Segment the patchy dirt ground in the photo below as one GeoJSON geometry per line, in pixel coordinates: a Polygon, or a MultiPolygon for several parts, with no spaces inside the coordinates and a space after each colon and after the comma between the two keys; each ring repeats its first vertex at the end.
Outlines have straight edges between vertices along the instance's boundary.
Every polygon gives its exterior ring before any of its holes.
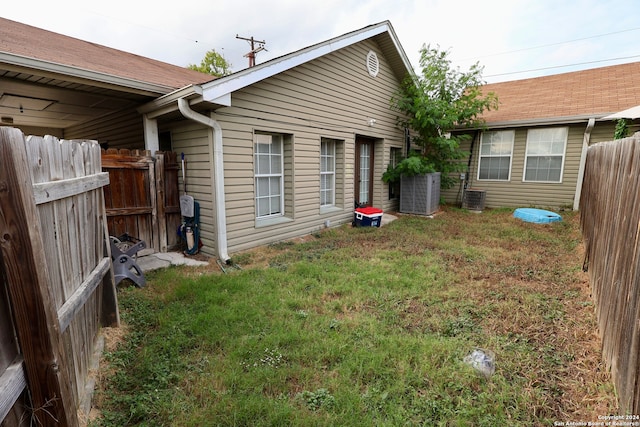
{"type": "MultiPolygon", "coordinates": [[[[581,270],[583,257],[578,214],[567,212],[561,225],[534,225],[515,220],[508,211],[479,215],[445,208],[433,223],[423,224],[429,219],[404,216],[406,224],[399,228],[384,227],[373,233],[354,233],[350,227],[328,230],[312,235],[233,254],[233,261],[243,270],[268,268],[306,256],[315,251],[319,253],[339,247],[355,247],[354,256],[367,252],[366,248],[389,248],[409,254],[429,251],[436,255],[452,274],[454,287],[461,290],[460,303],[490,310],[491,315],[483,319],[483,329],[516,341],[522,340],[540,351],[526,369],[529,383],[523,393],[538,394],[543,387],[548,400],[538,408],[529,408],[534,412],[552,413],[555,420],[594,421],[598,415],[615,414],[618,408],[609,373],[601,359],[601,344],[587,274],[581,270]]],[[[210,258],[208,266],[184,268],[184,274],[192,275],[232,273],[238,269],[221,265],[210,258]]],[[[408,326],[425,327],[425,316],[408,306],[405,319],[408,326]]],[[[126,328],[105,332],[108,352],[126,335],[126,328]]],[[[109,368],[105,366],[99,376],[109,375],[109,368]]],[[[202,254],[197,259],[207,260],[202,254]]]]}
{"type": "MultiPolygon", "coordinates": [[[[430,250],[438,252],[450,270],[456,272],[457,282],[470,284],[465,297],[480,306],[489,306],[500,314],[485,318],[483,326],[499,334],[519,338],[540,349],[539,359],[546,363],[532,364],[529,388],[525,393],[535,393],[538,387],[556,387],[552,394],[556,398],[546,403],[555,413],[556,418],[575,421],[597,420],[598,415],[615,413],[618,409],[610,375],[601,358],[601,343],[588,280],[588,274],[582,271],[583,251],[579,229],[579,213],[567,212],[559,229],[554,231],[553,226],[526,223],[513,219],[510,212],[493,215],[470,215],[455,209],[444,209],[438,218],[443,219],[439,226],[430,228],[434,238],[426,241],[421,237],[406,234],[401,238],[382,232],[375,239],[370,235],[361,240],[349,233],[329,231],[334,247],[350,245],[385,247],[398,246],[408,253],[430,250]],[[453,244],[445,243],[447,239],[463,241],[462,250],[453,244]],[[531,241],[526,240],[531,228],[538,234],[531,233],[531,241]],[[535,315],[534,311],[545,311],[542,317],[535,315]],[[567,244],[562,247],[558,244],[558,238],[567,244]],[[546,369],[551,364],[555,370],[546,369]]],[[[322,240],[316,234],[266,246],[234,255],[234,259],[245,269],[266,268],[292,255],[304,244],[322,240]]],[[[208,271],[221,271],[215,263],[209,263],[208,271]]]]}

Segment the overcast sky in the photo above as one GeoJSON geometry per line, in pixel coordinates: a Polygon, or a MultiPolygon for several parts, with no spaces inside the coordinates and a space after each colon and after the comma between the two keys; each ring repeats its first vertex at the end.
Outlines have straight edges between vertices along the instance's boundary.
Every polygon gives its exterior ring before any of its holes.
{"type": "Polygon", "coordinates": [[[256,55],[258,63],[381,21],[390,20],[412,65],[417,69],[420,47],[427,44],[449,50],[452,63],[465,72],[475,61],[484,67],[483,77],[488,82],[511,80],[630,62],[640,61],[640,9],[637,0],[355,0],[179,0],[175,1],[125,0],[96,1],[64,0],[52,1],[33,0],[4,2],[0,10],[0,16],[81,39],[182,66],[199,62],[208,50],[215,49],[224,55],[234,72],[246,68],[249,60],[242,56],[249,51],[249,42],[236,39],[237,35],[266,41],[266,50],[256,55]]]}

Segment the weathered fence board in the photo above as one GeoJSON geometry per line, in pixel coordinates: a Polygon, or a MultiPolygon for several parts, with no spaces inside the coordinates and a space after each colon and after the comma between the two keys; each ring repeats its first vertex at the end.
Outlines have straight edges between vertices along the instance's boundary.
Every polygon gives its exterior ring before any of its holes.
{"type": "Polygon", "coordinates": [[[640,132],[632,137],[621,140],[593,145],[588,150],[580,204],[582,233],[585,244],[585,268],[588,268],[592,293],[596,306],[599,328],[603,343],[603,356],[611,372],[619,397],[621,409],[628,414],[640,414],[640,366],[638,356],[640,345],[640,190],[640,132]]]}
{"type": "Polygon", "coordinates": [[[104,189],[110,235],[119,236],[126,233],[131,236],[145,241],[149,249],[158,252],[165,252],[176,247],[180,243],[176,231],[181,222],[179,203],[177,154],[170,152],[158,152],[153,156],[147,151],[121,149],[121,150],[110,149],[102,152],[102,166],[104,171],[108,172],[110,184],[104,189]]]}
{"type": "Polygon", "coordinates": [[[4,265],[0,258],[0,374],[0,420],[5,420],[7,426],[18,426],[24,413],[22,409],[28,402],[23,392],[26,388],[26,378],[22,361],[22,357],[19,352],[12,321],[6,286],[7,286],[4,270],[4,265]]]}
{"type": "Polygon", "coordinates": [[[178,185],[178,178],[179,170],[176,152],[158,152],[156,155],[156,167],[158,211],[158,220],[161,249],[162,252],[176,248],[182,244],[176,231],[181,224],[182,220],[179,201],[180,197],[178,185]]]}
{"type": "MultiPolygon", "coordinates": [[[[52,137],[25,137],[18,129],[0,128],[0,240],[2,273],[9,291],[7,303],[21,352],[10,366],[0,366],[0,384],[5,400],[0,400],[0,414],[17,412],[7,405],[22,395],[19,371],[23,367],[30,400],[27,418],[38,425],[78,425],[78,415],[80,401],[85,403],[91,360],[101,325],[113,326],[118,324],[117,300],[110,255],[103,194],[103,188],[108,182],[108,174],[101,171],[101,151],[96,141],[60,141],[52,137]]],[[[14,352],[0,333],[0,362],[8,351],[14,352]]],[[[18,426],[13,415],[8,422],[18,426]]]]}
{"type": "Polygon", "coordinates": [[[16,402],[27,385],[23,367],[23,360],[21,356],[18,356],[14,362],[5,369],[3,374],[0,377],[0,420],[4,420],[9,413],[16,402]]]}
{"type": "Polygon", "coordinates": [[[69,390],[70,384],[65,367],[67,363],[66,352],[62,346],[55,309],[48,284],[48,274],[45,255],[41,237],[38,213],[33,202],[33,193],[28,169],[24,168],[28,161],[22,133],[15,129],[0,128],[0,158],[4,161],[0,171],[0,205],[3,211],[0,217],[1,247],[16,330],[25,362],[26,374],[30,389],[33,407],[46,408],[44,424],[52,424],[51,419],[59,421],[61,425],[76,425],[74,394],[69,390]]]}

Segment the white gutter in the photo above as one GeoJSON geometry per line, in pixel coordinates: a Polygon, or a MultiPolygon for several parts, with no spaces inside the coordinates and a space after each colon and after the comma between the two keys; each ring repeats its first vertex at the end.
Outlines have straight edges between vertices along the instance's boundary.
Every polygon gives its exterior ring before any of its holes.
{"type": "Polygon", "coordinates": [[[590,140],[591,132],[594,127],[596,118],[590,118],[584,133],[583,140],[582,150],[579,167],[576,188],[574,200],[573,209],[575,211],[579,210],[582,186],[584,178],[584,173],[586,161],[586,157],[589,144],[590,140]]]}
{"type": "Polygon", "coordinates": [[[216,212],[217,253],[219,258],[227,264],[231,261],[227,251],[226,214],[225,204],[224,183],[222,129],[217,121],[209,117],[196,112],[190,108],[189,103],[184,97],[177,100],[179,109],[183,116],[212,128],[213,134],[214,166],[214,201],[216,212]]]}

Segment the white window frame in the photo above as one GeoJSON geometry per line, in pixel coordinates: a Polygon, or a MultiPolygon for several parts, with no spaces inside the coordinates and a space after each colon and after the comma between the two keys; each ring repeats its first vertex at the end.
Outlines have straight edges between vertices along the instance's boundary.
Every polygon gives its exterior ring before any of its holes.
{"type": "Polygon", "coordinates": [[[534,183],[562,183],[563,177],[567,143],[568,139],[568,127],[549,127],[547,128],[541,128],[529,129],[527,132],[527,141],[526,145],[524,166],[522,178],[523,182],[534,183]],[[553,180],[527,179],[527,169],[530,159],[536,157],[552,157],[560,159],[560,171],[558,180],[553,180]],[[562,142],[563,145],[561,150],[553,150],[555,144],[562,142]],[[550,144],[550,147],[536,147],[536,145],[545,143],[550,144]],[[563,132],[557,135],[552,135],[560,131],[563,132]],[[529,153],[534,150],[540,151],[535,153],[529,153]],[[545,133],[551,134],[545,136],[545,133]]]}
{"type": "Polygon", "coordinates": [[[256,219],[260,219],[280,217],[284,216],[284,156],[284,136],[279,134],[256,133],[254,143],[254,174],[255,196],[255,211],[256,219]],[[279,183],[278,188],[279,194],[271,194],[272,186],[269,184],[269,194],[263,195],[259,194],[259,182],[265,180],[269,182],[274,178],[279,178],[279,183]],[[275,196],[279,196],[280,202],[277,211],[270,207],[270,213],[265,215],[260,215],[260,203],[266,199],[270,199],[275,196]],[[260,156],[266,156],[269,160],[269,165],[268,172],[259,173],[260,161],[260,156]],[[279,171],[271,171],[272,160],[274,156],[279,156],[279,171]],[[266,145],[269,144],[269,149],[268,153],[258,151],[258,144],[266,145]],[[279,154],[274,154],[275,151],[271,149],[274,145],[272,144],[279,144],[279,154]]]}
{"type": "Polygon", "coordinates": [[[478,155],[477,180],[480,181],[496,181],[507,182],[511,180],[511,175],[513,162],[513,158],[515,134],[515,130],[497,130],[493,131],[487,131],[482,133],[478,155]],[[480,176],[482,161],[484,159],[501,158],[508,157],[509,161],[508,175],[506,179],[494,178],[483,178],[480,176]],[[492,147],[489,147],[487,152],[483,155],[483,147],[485,147],[487,143],[491,145],[492,141],[486,141],[484,138],[490,134],[500,135],[502,140],[501,143],[509,142],[508,140],[504,140],[503,138],[510,136],[510,145],[509,146],[510,150],[508,156],[504,153],[500,152],[493,152],[492,147]]]}
{"type": "Polygon", "coordinates": [[[331,139],[323,138],[321,139],[320,178],[320,204],[321,208],[331,207],[335,206],[336,190],[336,141],[331,139]],[[324,177],[331,177],[331,188],[324,188],[324,184],[328,181],[324,177]],[[322,195],[327,193],[330,193],[330,199],[328,199],[322,195]],[[330,170],[322,170],[327,166],[331,166],[330,170]]]}

